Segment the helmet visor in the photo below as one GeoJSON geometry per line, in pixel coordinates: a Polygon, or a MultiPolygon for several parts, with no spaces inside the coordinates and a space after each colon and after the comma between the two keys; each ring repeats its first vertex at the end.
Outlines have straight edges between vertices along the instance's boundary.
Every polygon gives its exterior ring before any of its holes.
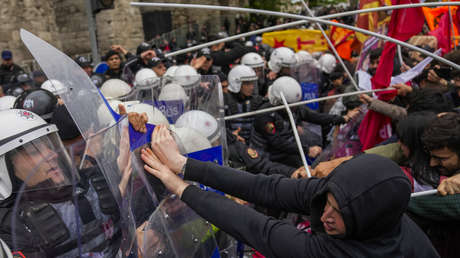
{"type": "Polygon", "coordinates": [[[25,144],[6,153],[6,162],[13,177],[13,192],[21,191],[26,192],[40,190],[57,189],[72,185],[72,179],[77,180],[78,175],[72,172],[72,164],[68,154],[63,146],[57,133],[50,133],[25,144]],[[23,183],[23,187],[18,187],[21,182],[23,183]]]}

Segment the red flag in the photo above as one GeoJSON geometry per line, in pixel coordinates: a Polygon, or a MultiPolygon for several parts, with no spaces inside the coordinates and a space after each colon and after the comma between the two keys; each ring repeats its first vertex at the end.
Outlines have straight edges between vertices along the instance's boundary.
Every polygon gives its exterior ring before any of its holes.
{"type": "Polygon", "coordinates": [[[442,53],[443,55],[447,53],[451,50],[451,45],[452,33],[449,14],[448,12],[445,12],[439,20],[438,27],[434,30],[428,33],[428,34],[436,37],[438,41],[438,48],[442,48],[442,53]]]}
{"type": "MultiPolygon", "coordinates": [[[[409,8],[403,9],[393,10],[388,30],[388,36],[402,41],[406,41],[411,37],[419,33],[422,29],[425,19],[421,8],[409,8]]],[[[370,148],[383,141],[391,136],[391,119],[379,113],[369,110],[361,124],[358,133],[364,150],[370,148]]],[[[386,42],[384,46],[377,70],[374,76],[371,80],[373,89],[382,89],[388,87],[391,81],[391,77],[393,70],[394,57],[396,52],[396,43],[386,42]]],[[[388,92],[377,94],[381,100],[388,101],[395,97],[396,91],[388,92]]],[[[418,3],[418,0],[393,0],[392,5],[418,3]]]]}

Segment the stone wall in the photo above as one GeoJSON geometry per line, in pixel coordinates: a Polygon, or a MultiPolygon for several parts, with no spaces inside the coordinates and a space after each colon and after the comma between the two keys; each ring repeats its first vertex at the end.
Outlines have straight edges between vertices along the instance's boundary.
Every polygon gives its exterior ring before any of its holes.
{"type": "MultiPolygon", "coordinates": [[[[86,11],[85,0],[2,0],[2,6],[0,13],[0,50],[9,49],[13,51],[14,59],[18,64],[25,64],[30,63],[31,57],[19,37],[19,29],[24,28],[50,43],[70,56],[74,56],[78,54],[87,54],[91,52],[86,11]]],[[[154,10],[167,10],[159,8],[139,8],[130,6],[131,0],[115,0],[114,9],[104,10],[96,14],[97,33],[99,52],[102,56],[109,49],[112,44],[122,44],[125,48],[133,50],[138,44],[144,40],[144,34],[142,22],[142,13],[154,10]]],[[[190,9],[169,9],[171,12],[173,29],[185,27],[190,23],[196,23],[200,24],[207,23],[213,32],[219,31],[222,24],[223,15],[235,15],[236,13],[190,9]]],[[[244,6],[245,0],[205,0],[201,1],[179,0],[161,0],[157,2],[171,2],[221,5],[244,6]]]]}

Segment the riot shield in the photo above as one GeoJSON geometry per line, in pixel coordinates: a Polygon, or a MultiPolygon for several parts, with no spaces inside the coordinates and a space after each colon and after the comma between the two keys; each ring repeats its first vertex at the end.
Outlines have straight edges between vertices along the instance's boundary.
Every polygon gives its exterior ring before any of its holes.
{"type": "MultiPolygon", "coordinates": [[[[87,143],[87,155],[91,155],[97,163],[97,167],[101,172],[117,204],[117,209],[120,214],[120,226],[122,234],[121,249],[122,256],[129,256],[130,252],[137,251],[135,247],[135,234],[136,228],[142,225],[155,208],[157,198],[153,191],[156,185],[154,179],[145,174],[138,153],[139,149],[150,142],[150,136],[154,125],[147,125],[148,130],[146,134],[136,133],[128,124],[127,119],[120,118],[110,107],[86,74],[72,59],[42,40],[25,30],[21,30],[21,37],[27,47],[49,79],[58,80],[65,88],[60,96],[87,143]]],[[[202,160],[210,160],[222,163],[223,151],[225,144],[225,132],[223,124],[223,113],[222,104],[223,100],[217,77],[201,79],[198,84],[188,87],[190,102],[185,110],[192,111],[198,110],[211,115],[217,122],[217,128],[206,139],[210,141],[212,146],[211,152],[207,149],[199,151],[197,157],[202,160]]],[[[145,99],[136,101],[147,101],[145,99]]]]}
{"type": "MultiPolygon", "coordinates": [[[[308,100],[320,97],[319,96],[319,86],[321,78],[320,77],[321,74],[319,69],[315,66],[313,62],[309,63],[303,63],[299,64],[292,69],[291,70],[291,76],[299,82],[302,88],[303,100],[308,100]]],[[[316,102],[317,103],[311,103],[306,105],[313,110],[318,110],[320,105],[316,102]]]]}
{"type": "Polygon", "coordinates": [[[150,218],[142,233],[143,237],[142,256],[146,258],[149,257],[173,257],[182,258],[193,257],[202,258],[214,257],[218,251],[213,228],[210,224],[200,217],[184,203],[175,196],[172,196],[163,200],[160,205],[150,218]]]}
{"type": "MultiPolygon", "coordinates": [[[[69,57],[52,46],[24,29],[21,29],[20,34],[24,43],[38,63],[43,71],[50,80],[55,80],[59,82],[64,86],[64,90],[59,94],[73,119],[76,123],[85,140],[88,136],[88,133],[98,131],[105,128],[114,122],[111,120],[102,119],[111,115],[99,117],[95,111],[101,106],[105,105],[103,100],[100,95],[98,90],[84,71],[69,57]]],[[[102,112],[109,114],[109,109],[102,112]]]]}
{"type": "Polygon", "coordinates": [[[166,82],[162,87],[158,100],[155,105],[168,119],[172,125],[171,130],[178,141],[181,149],[191,157],[204,161],[215,161],[220,164],[226,163],[226,141],[222,89],[221,89],[218,76],[186,76],[172,78],[172,83],[166,82]]]}
{"type": "Polygon", "coordinates": [[[320,162],[327,161],[338,158],[347,156],[351,156],[361,152],[361,148],[362,148],[360,140],[359,141],[358,131],[360,124],[364,117],[367,112],[366,106],[361,106],[361,113],[356,117],[350,121],[346,124],[339,126],[335,127],[328,135],[328,139],[331,139],[331,142],[328,146],[320,155],[315,161],[315,165],[320,162]]]}
{"type": "Polygon", "coordinates": [[[128,256],[135,246],[135,229],[145,221],[154,210],[157,200],[151,184],[154,180],[145,175],[142,167],[136,166],[137,162],[127,163],[131,161],[140,159],[131,153],[130,146],[132,128],[128,129],[128,121],[116,115],[85,73],[72,59],[42,40],[25,30],[21,30],[21,37],[24,42],[48,78],[59,81],[65,88],[60,96],[87,143],[86,155],[94,157],[97,167],[103,175],[112,195],[116,201],[120,215],[120,225],[123,237],[121,247],[123,256],[128,256]],[[134,163],[131,167],[126,164],[134,163]]]}

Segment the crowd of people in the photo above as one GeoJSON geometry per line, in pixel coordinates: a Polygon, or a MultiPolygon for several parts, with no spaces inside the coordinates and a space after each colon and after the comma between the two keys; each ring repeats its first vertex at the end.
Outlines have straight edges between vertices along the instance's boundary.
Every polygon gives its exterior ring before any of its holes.
{"type": "MultiPolygon", "coordinates": [[[[409,80],[390,85],[393,89],[391,99],[376,93],[356,94],[291,107],[293,122],[286,108],[269,109],[283,105],[283,99],[292,104],[311,98],[312,87],[315,98],[354,92],[353,79],[365,90],[366,78],[374,76],[379,68],[383,48],[378,46],[366,53],[355,50],[343,68],[331,52],[295,51],[287,47],[273,48],[262,42],[261,36],[221,43],[179,55],[166,55],[179,49],[174,40],[160,45],[142,42],[133,53],[118,45],[112,45],[97,66],[84,56],[73,58],[106,103],[91,115],[103,125],[107,109],[111,112],[108,120],[128,122],[136,132],[121,129],[119,144],[89,141],[67,101],[86,101],[66,97],[69,82],[48,78],[42,70],[27,73],[15,63],[11,50],[2,50],[0,72],[0,120],[2,124],[0,139],[0,237],[17,257],[160,257],[179,255],[166,252],[166,238],[147,230],[150,215],[159,209],[151,199],[178,198],[202,218],[216,226],[222,235],[216,234],[217,251],[228,247],[219,240],[231,237],[247,245],[254,257],[457,257],[460,237],[460,71],[438,61],[428,62],[420,71],[412,69],[427,58],[423,54],[403,48],[399,58],[395,56],[393,74],[394,78],[408,71],[417,74],[409,80]],[[389,121],[370,146],[362,142],[369,128],[362,126],[369,112],[377,113],[389,121]],[[130,136],[141,133],[149,141],[135,151],[142,162],[144,176],[134,176],[134,159],[130,154],[130,136]],[[222,146],[223,165],[202,161],[190,155],[217,146],[222,146]],[[131,201],[125,198],[140,179],[148,186],[134,192],[131,201]],[[437,193],[414,198],[410,194],[437,189],[437,193]],[[160,103],[164,106],[173,105],[175,113],[171,115],[160,103]],[[131,216],[137,232],[129,232],[131,216]],[[206,186],[206,190],[200,189],[194,181],[206,186]],[[305,155],[308,166],[303,163],[301,155],[305,155]],[[355,78],[349,78],[347,68],[355,78]],[[259,114],[244,115],[255,111],[259,114]]],[[[277,22],[258,19],[252,24],[237,17],[238,32],[254,30],[277,22]]],[[[206,32],[203,41],[211,41],[228,37],[228,26],[223,26],[221,32],[211,35],[206,32]]],[[[460,50],[453,49],[442,57],[460,65],[460,50]]],[[[186,47],[196,44],[196,33],[190,30],[186,47]]],[[[189,257],[211,257],[210,253],[194,251],[189,257]]],[[[417,46],[433,52],[438,48],[422,42],[417,46]]],[[[210,245],[205,237],[199,247],[210,245]]]]}

